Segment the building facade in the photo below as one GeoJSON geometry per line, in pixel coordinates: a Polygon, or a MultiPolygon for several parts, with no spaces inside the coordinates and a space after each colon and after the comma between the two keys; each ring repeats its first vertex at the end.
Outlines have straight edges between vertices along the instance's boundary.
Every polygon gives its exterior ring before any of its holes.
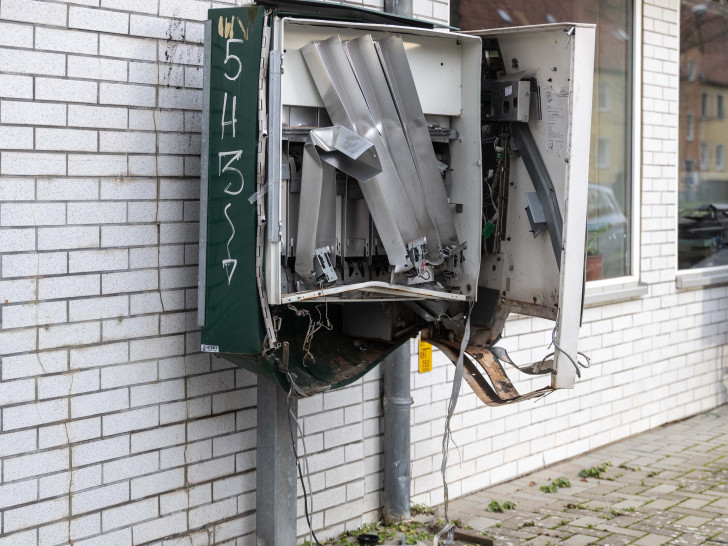
{"type": "MultiPolygon", "coordinates": [[[[200,350],[196,323],[203,22],[208,8],[235,5],[235,1],[171,0],[0,0],[0,451],[0,544],[255,544],[256,377],[200,350]]],[[[557,392],[541,400],[503,408],[484,407],[464,385],[452,424],[454,440],[448,471],[450,498],[491,485],[639,432],[709,409],[726,402],[727,272],[720,266],[678,271],[679,135],[681,67],[689,81],[690,59],[680,64],[681,9],[678,0],[638,0],[629,10],[630,26],[612,29],[631,52],[626,76],[604,73],[602,91],[618,86],[626,98],[609,102],[624,122],[602,110],[604,128],[594,128],[597,163],[592,176],[624,189],[612,192],[627,222],[622,236],[629,259],[601,280],[588,284],[580,346],[593,360],[574,390],[557,392]],[[623,148],[621,168],[599,158],[600,138],[623,148]]],[[[313,496],[313,526],[321,539],[379,518],[382,502],[382,388],[379,368],[347,388],[300,400],[299,413],[306,443],[313,496]]],[[[441,441],[454,366],[436,352],[432,372],[419,374],[412,342],[412,501],[435,505],[444,499],[440,473],[441,441]]],[[[516,362],[534,362],[546,354],[553,324],[541,319],[514,317],[507,323],[502,344],[516,362]]],[[[414,0],[415,16],[444,22],[466,3],[414,0]]],[[[542,23],[513,8],[492,6],[516,22],[542,23]]],[[[307,531],[300,496],[298,529],[302,541],[307,531]]],[[[700,83],[712,98],[721,82],[711,80],[700,83]]],[[[714,129],[695,123],[695,142],[714,129]]],[[[538,380],[520,380],[523,390],[536,386],[538,380]]],[[[364,3],[380,10],[381,1],[364,3]]]]}

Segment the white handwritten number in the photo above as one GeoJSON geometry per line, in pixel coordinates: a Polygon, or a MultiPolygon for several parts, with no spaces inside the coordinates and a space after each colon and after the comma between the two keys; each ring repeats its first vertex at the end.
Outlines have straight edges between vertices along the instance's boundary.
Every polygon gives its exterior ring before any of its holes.
{"type": "Polygon", "coordinates": [[[219,152],[219,175],[223,174],[227,171],[234,171],[240,178],[240,188],[236,191],[229,190],[232,184],[231,182],[225,187],[224,192],[230,195],[238,195],[244,189],[244,178],[241,172],[237,169],[230,166],[233,161],[240,159],[243,150],[235,150],[237,151],[223,152],[219,152]],[[222,164],[222,158],[225,156],[234,156],[225,165],[223,168],[222,164]]]}
{"type": "Polygon", "coordinates": [[[226,42],[226,56],[223,64],[227,64],[228,60],[233,59],[237,63],[238,67],[237,71],[234,77],[232,77],[225,73],[225,77],[231,81],[235,81],[239,76],[241,72],[242,68],[242,64],[239,57],[230,54],[230,46],[231,42],[236,43],[241,43],[244,41],[240,39],[228,39],[226,42]]]}
{"type": "Polygon", "coordinates": [[[236,121],[237,123],[236,114],[236,97],[237,96],[233,95],[232,104],[232,113],[230,121],[225,121],[227,106],[228,93],[225,92],[224,96],[222,116],[221,117],[221,139],[224,139],[225,126],[230,125],[232,126],[232,135],[235,139],[236,121]]]}
{"type": "Polygon", "coordinates": [[[230,219],[227,211],[232,205],[228,203],[224,210],[224,214],[232,230],[231,235],[227,242],[227,252],[228,258],[222,260],[222,265],[225,270],[227,275],[228,285],[229,287],[237,265],[237,260],[232,258],[231,257],[230,250],[229,246],[233,239],[235,235],[235,229],[233,223],[230,219]]]}

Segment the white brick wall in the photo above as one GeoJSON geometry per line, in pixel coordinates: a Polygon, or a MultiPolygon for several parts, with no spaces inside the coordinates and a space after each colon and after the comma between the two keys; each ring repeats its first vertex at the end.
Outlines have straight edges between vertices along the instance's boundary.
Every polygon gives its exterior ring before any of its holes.
{"type": "MultiPolygon", "coordinates": [[[[0,544],[139,544],[181,535],[196,544],[253,544],[255,527],[256,401],[254,376],[198,351],[199,337],[195,324],[202,24],[209,7],[236,3],[195,0],[111,0],[71,1],[0,0],[0,421],[0,544]]],[[[675,289],[675,231],[677,108],[677,0],[645,0],[644,92],[641,268],[650,293],[644,298],[586,309],[581,345],[596,362],[574,391],[555,393],[539,403],[496,409],[483,407],[464,386],[452,427],[461,452],[450,453],[450,493],[454,497],[725,401],[721,383],[728,297],[725,287],[682,291],[675,289]]],[[[378,518],[382,499],[381,374],[377,369],[353,386],[300,401],[299,412],[311,458],[315,529],[324,537],[378,518]]],[[[442,499],[439,473],[441,436],[453,367],[436,353],[433,373],[412,375],[412,501],[434,504],[442,499]]],[[[546,321],[520,318],[508,322],[504,343],[519,362],[540,358],[551,327],[546,321]]],[[[414,0],[415,16],[443,21],[448,18],[448,2],[414,0]]],[[[303,504],[299,497],[299,534],[304,535],[303,504]]],[[[364,0],[363,5],[381,10],[382,0],[364,0]]],[[[518,387],[532,388],[538,380],[525,380],[518,387]]]]}

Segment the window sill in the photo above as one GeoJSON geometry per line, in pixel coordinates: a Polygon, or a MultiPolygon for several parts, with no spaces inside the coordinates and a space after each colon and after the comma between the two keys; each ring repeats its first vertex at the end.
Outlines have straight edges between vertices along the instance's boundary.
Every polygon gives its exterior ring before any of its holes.
{"type": "Polygon", "coordinates": [[[624,301],[640,297],[648,293],[648,286],[638,281],[627,281],[623,283],[605,286],[586,286],[584,305],[586,307],[594,307],[599,305],[624,301]]]}
{"type": "Polygon", "coordinates": [[[714,286],[728,283],[728,267],[715,267],[717,268],[704,269],[697,271],[678,271],[676,275],[676,287],[679,289],[688,289],[714,286]]]}

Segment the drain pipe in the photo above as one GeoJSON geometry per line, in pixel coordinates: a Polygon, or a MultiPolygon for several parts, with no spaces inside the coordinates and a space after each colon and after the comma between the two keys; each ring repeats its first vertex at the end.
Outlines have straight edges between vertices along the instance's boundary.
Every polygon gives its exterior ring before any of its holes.
{"type": "Polygon", "coordinates": [[[384,380],[384,396],[383,400],[384,416],[384,436],[383,440],[384,458],[384,519],[386,525],[410,517],[410,480],[411,476],[410,459],[410,408],[412,401],[410,394],[410,341],[407,341],[387,357],[383,362],[384,380]]]}
{"type": "MultiPolygon", "coordinates": [[[[385,525],[410,516],[410,481],[411,477],[410,456],[410,408],[412,401],[410,394],[410,341],[407,341],[387,357],[383,363],[384,373],[384,397],[383,401],[384,415],[384,508],[383,512],[385,525]]],[[[409,17],[413,17],[413,0],[384,0],[384,12],[409,17]]]]}

